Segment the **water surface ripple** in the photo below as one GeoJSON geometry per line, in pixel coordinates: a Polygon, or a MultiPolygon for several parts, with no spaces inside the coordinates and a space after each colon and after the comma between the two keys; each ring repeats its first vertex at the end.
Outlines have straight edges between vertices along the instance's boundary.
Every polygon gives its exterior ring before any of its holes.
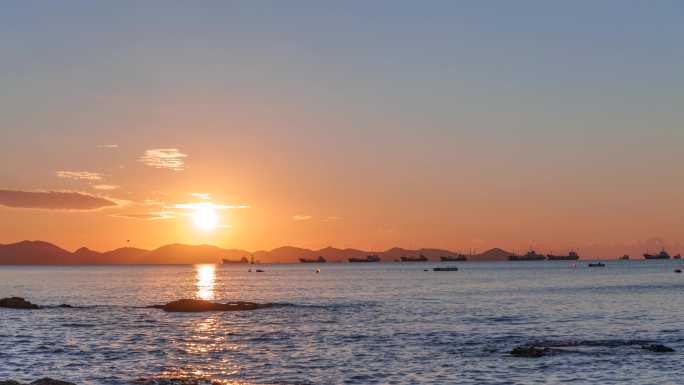
{"type": "Polygon", "coordinates": [[[46,376],[87,384],[126,384],[136,378],[168,375],[204,377],[235,384],[534,384],[561,383],[588,384],[681,384],[684,340],[681,324],[684,313],[684,275],[672,273],[678,261],[620,261],[601,269],[586,268],[583,262],[576,268],[565,262],[461,263],[459,272],[424,272],[434,264],[322,264],[320,274],[315,274],[313,265],[263,266],[265,273],[249,273],[246,266],[8,266],[0,267],[0,297],[19,295],[41,305],[71,304],[84,307],[74,309],[51,307],[37,311],[0,309],[0,378],[27,381],[46,376]],[[138,307],[181,298],[203,298],[218,301],[240,300],[277,303],[283,305],[249,312],[176,314],[138,307]],[[551,346],[564,345],[560,353],[537,359],[514,358],[507,353],[516,345],[534,342],[551,346]],[[634,340],[665,344],[677,350],[673,354],[645,352],[634,340]]]}

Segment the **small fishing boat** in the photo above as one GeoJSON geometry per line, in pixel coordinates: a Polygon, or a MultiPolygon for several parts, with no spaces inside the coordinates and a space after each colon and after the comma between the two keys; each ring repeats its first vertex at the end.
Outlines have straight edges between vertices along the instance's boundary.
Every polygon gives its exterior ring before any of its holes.
{"type": "Polygon", "coordinates": [[[605,267],[606,265],[604,263],[600,262],[596,262],[594,263],[590,263],[589,262],[588,267],[605,267]]]}
{"type": "Polygon", "coordinates": [[[675,273],[682,273],[682,269],[677,268],[677,269],[674,270],[675,273]]]}
{"type": "Polygon", "coordinates": [[[319,257],[315,259],[303,258],[299,258],[300,263],[326,263],[327,261],[323,256],[319,256],[319,257]]]}
{"type": "Polygon", "coordinates": [[[427,262],[428,260],[428,258],[422,254],[416,257],[414,256],[403,256],[399,259],[401,259],[401,262],[427,262]]]}
{"type": "Polygon", "coordinates": [[[453,271],[457,271],[460,269],[457,267],[437,267],[433,268],[433,271],[440,272],[453,271]]]}

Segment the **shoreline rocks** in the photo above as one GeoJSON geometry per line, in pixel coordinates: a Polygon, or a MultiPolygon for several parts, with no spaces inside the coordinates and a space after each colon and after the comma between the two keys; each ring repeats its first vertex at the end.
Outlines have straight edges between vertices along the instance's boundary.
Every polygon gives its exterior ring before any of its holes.
{"type": "Polygon", "coordinates": [[[0,307],[4,308],[17,309],[29,309],[27,310],[41,309],[41,307],[30,302],[20,297],[12,297],[8,298],[4,298],[0,299],[0,307]]]}
{"type": "Polygon", "coordinates": [[[588,354],[592,355],[603,354],[612,354],[613,349],[624,348],[630,348],[633,353],[637,353],[639,350],[657,353],[671,353],[676,351],[673,348],[650,341],[638,340],[596,340],[592,341],[539,341],[532,344],[523,345],[515,347],[508,353],[512,356],[526,358],[537,358],[552,354],[588,354]],[[605,350],[597,352],[596,348],[604,348],[605,350]]]}
{"type": "Polygon", "coordinates": [[[675,352],[675,350],[667,346],[659,344],[650,344],[652,345],[647,345],[641,346],[642,349],[657,353],[668,353],[675,352]]]}
{"type": "Polygon", "coordinates": [[[549,348],[542,348],[534,346],[519,346],[511,350],[510,354],[517,357],[532,358],[537,358],[541,357],[545,355],[549,352],[549,348]]]}
{"type": "MultiPolygon", "coordinates": [[[[27,385],[76,385],[73,383],[54,379],[46,377],[34,381],[27,385]]],[[[6,380],[4,381],[0,381],[0,385],[26,385],[14,380],[6,380]]]]}
{"type": "Polygon", "coordinates": [[[250,302],[242,302],[242,301],[231,303],[216,303],[204,300],[190,299],[181,299],[162,305],[155,305],[147,306],[147,308],[154,308],[163,310],[167,312],[197,312],[220,311],[246,311],[272,307],[274,305],[269,303],[262,304],[250,302]]]}

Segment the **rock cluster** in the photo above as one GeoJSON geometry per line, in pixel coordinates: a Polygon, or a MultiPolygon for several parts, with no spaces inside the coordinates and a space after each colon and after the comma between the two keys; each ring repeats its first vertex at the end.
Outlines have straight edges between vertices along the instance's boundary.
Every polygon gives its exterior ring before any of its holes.
{"type": "MultiPolygon", "coordinates": [[[[582,354],[597,354],[596,348],[606,348],[605,353],[610,353],[612,349],[624,347],[639,347],[644,350],[656,353],[668,353],[675,352],[675,350],[667,346],[649,341],[637,340],[592,340],[588,341],[539,341],[533,344],[519,346],[510,351],[511,355],[516,357],[537,358],[552,354],[561,354],[565,353],[582,354]],[[589,348],[589,350],[582,350],[582,348],[589,348]]],[[[635,353],[639,350],[631,350],[635,353]]]]}
{"type": "Polygon", "coordinates": [[[0,299],[0,307],[16,309],[40,309],[40,306],[34,304],[20,297],[11,297],[9,298],[4,298],[0,299]]]}
{"type": "MultiPolygon", "coordinates": [[[[52,379],[47,377],[32,382],[27,385],[75,385],[74,383],[63,381],[52,379]]],[[[8,380],[4,381],[0,381],[0,385],[26,385],[19,382],[12,380],[8,380]]]]}
{"type": "Polygon", "coordinates": [[[216,381],[212,381],[212,380],[199,377],[200,378],[186,377],[161,377],[157,378],[141,378],[136,380],[131,383],[137,385],[220,385],[223,383],[216,381]]]}
{"type": "Polygon", "coordinates": [[[512,355],[517,357],[534,358],[538,358],[543,356],[549,352],[549,348],[542,348],[534,346],[519,346],[521,347],[516,347],[509,353],[512,355]]]}
{"type": "Polygon", "coordinates": [[[653,344],[649,345],[646,345],[642,346],[642,349],[657,353],[667,353],[674,352],[675,350],[667,346],[659,344],[653,344]]]}
{"type": "Polygon", "coordinates": [[[271,304],[261,304],[250,302],[220,303],[216,303],[204,300],[188,299],[180,299],[182,300],[173,301],[163,305],[156,305],[148,306],[148,308],[155,308],[163,310],[167,312],[196,312],[219,311],[243,311],[254,310],[274,306],[271,304]]]}

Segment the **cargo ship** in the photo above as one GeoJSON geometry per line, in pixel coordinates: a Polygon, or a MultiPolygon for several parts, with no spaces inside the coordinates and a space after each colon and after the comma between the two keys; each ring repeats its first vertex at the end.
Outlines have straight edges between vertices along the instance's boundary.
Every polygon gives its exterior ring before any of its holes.
{"type": "Polygon", "coordinates": [[[547,259],[551,261],[566,260],[577,260],[579,259],[579,255],[574,251],[570,251],[567,255],[557,255],[549,254],[547,255],[547,259]]]}
{"type": "Polygon", "coordinates": [[[376,255],[370,255],[365,258],[350,258],[347,260],[351,263],[369,263],[380,262],[380,257],[376,255]]]}
{"type": "Polygon", "coordinates": [[[546,260],[546,256],[541,254],[537,254],[534,250],[530,250],[524,255],[511,255],[508,257],[509,261],[535,261],[546,260]]]}
{"type": "Polygon", "coordinates": [[[440,258],[441,262],[450,262],[467,261],[467,256],[466,256],[462,254],[458,254],[454,256],[441,256],[440,258]]]}
{"type": "Polygon", "coordinates": [[[656,254],[651,254],[647,253],[643,254],[644,259],[650,260],[653,259],[670,259],[671,257],[663,248],[660,253],[656,254]]]}
{"type": "Polygon", "coordinates": [[[234,260],[226,259],[222,259],[222,263],[225,264],[245,264],[249,263],[248,259],[245,257],[243,257],[239,260],[234,260]]]}
{"type": "Polygon", "coordinates": [[[401,262],[427,262],[428,260],[429,259],[425,256],[421,254],[421,255],[417,257],[409,256],[405,256],[401,257],[401,262]]]}
{"type": "Polygon", "coordinates": [[[319,257],[315,259],[299,258],[300,263],[325,263],[327,262],[325,258],[321,256],[319,256],[319,257]]]}

